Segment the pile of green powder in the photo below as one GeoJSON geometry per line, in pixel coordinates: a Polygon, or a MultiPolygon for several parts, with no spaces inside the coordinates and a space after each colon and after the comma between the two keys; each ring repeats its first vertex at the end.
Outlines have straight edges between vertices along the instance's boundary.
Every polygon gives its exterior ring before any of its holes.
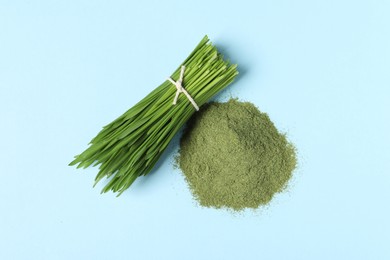
{"type": "Polygon", "coordinates": [[[284,134],[279,133],[269,118],[267,114],[261,112],[252,104],[248,102],[242,102],[232,99],[225,103],[211,103],[205,106],[190,119],[185,130],[180,142],[180,150],[177,161],[186,179],[193,194],[202,206],[219,208],[224,207],[239,211],[245,208],[257,208],[268,203],[276,193],[281,192],[286,186],[296,166],[296,157],[295,150],[292,144],[288,142],[284,134]]]}

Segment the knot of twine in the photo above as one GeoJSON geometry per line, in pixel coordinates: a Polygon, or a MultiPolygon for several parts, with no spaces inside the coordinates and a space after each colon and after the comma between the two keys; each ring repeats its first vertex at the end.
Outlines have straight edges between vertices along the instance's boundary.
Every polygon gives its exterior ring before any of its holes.
{"type": "Polygon", "coordinates": [[[185,68],[184,64],[182,67],[181,65],[181,70],[179,79],[176,81],[170,78],[168,78],[168,82],[169,81],[173,84],[174,84],[177,90],[175,96],[173,103],[173,105],[176,105],[177,101],[178,98],[180,93],[184,93],[188,99],[197,111],[199,111],[199,107],[198,106],[194,100],[189,94],[183,87],[182,85],[184,74],[185,68]]]}

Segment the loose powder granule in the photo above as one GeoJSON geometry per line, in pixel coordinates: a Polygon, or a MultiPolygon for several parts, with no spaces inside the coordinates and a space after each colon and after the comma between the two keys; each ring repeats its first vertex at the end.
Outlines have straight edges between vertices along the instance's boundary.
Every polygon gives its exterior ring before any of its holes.
{"type": "Polygon", "coordinates": [[[268,203],[276,193],[281,192],[286,186],[296,166],[296,156],[294,146],[288,142],[285,135],[278,132],[266,113],[261,113],[253,104],[232,99],[225,103],[214,102],[204,106],[189,121],[180,142],[180,150],[177,161],[186,179],[193,194],[202,206],[220,208],[224,207],[239,211],[246,208],[257,208],[268,203]]]}

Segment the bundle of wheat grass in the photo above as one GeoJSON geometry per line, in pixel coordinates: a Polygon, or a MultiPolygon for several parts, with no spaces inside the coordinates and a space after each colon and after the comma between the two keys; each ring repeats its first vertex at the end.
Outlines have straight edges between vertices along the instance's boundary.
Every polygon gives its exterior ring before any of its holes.
{"type": "Polygon", "coordinates": [[[143,99],[118,118],[104,127],[90,143],[89,147],[75,158],[70,164],[85,168],[91,166],[99,165],[99,172],[96,177],[95,184],[105,177],[111,179],[101,192],[106,192],[111,190],[119,195],[129,187],[137,177],[148,174],[152,169],[176,133],[196,110],[232,82],[238,73],[236,66],[224,60],[215,47],[209,41],[206,35],[194,50],[172,75],[170,79],[164,82],[143,99]],[[172,104],[174,99],[176,104],[172,104]]]}

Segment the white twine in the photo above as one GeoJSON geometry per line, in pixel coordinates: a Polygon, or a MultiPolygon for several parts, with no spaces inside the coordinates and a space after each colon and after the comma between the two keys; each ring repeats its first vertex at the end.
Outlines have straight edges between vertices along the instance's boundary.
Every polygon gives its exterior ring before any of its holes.
{"type": "Polygon", "coordinates": [[[181,70],[179,79],[176,81],[172,80],[174,79],[168,78],[168,80],[173,84],[174,84],[177,90],[175,96],[173,103],[173,105],[176,105],[177,101],[178,98],[180,93],[184,93],[188,99],[197,111],[199,111],[199,107],[198,106],[194,100],[189,94],[183,87],[182,84],[184,75],[185,65],[181,66],[181,70]]]}

